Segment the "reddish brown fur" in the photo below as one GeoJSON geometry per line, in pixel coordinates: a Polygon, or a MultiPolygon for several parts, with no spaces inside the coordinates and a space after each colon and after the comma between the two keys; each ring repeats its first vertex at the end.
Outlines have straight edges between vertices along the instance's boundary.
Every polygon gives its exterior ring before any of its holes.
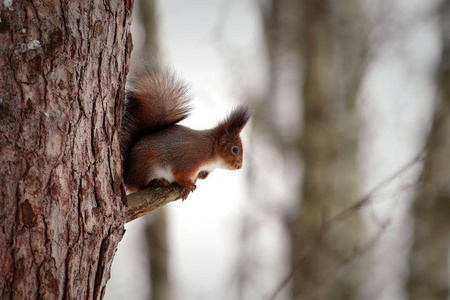
{"type": "Polygon", "coordinates": [[[153,69],[144,73],[145,77],[134,79],[127,94],[127,106],[125,112],[121,144],[124,163],[123,178],[128,191],[133,192],[144,188],[151,182],[165,187],[171,179],[183,187],[182,198],[186,198],[190,192],[194,190],[197,177],[203,179],[207,177],[212,168],[219,166],[234,170],[242,167],[242,158],[243,150],[239,134],[249,119],[250,113],[248,107],[240,107],[235,110],[222,122],[212,129],[208,130],[194,130],[187,127],[175,124],[187,116],[189,110],[185,96],[185,87],[171,75],[153,69]],[[203,165],[209,170],[201,170],[203,165]]]}

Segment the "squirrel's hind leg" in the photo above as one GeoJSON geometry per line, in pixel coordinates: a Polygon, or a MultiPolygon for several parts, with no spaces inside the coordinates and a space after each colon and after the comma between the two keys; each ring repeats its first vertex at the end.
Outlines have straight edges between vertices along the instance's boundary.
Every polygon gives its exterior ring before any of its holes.
{"type": "Polygon", "coordinates": [[[155,179],[156,185],[162,187],[166,187],[170,185],[170,182],[167,180],[163,178],[158,178],[160,179],[155,179]]]}
{"type": "Polygon", "coordinates": [[[158,178],[151,180],[148,184],[148,186],[159,187],[168,187],[171,183],[167,180],[163,178],[158,178]]]}

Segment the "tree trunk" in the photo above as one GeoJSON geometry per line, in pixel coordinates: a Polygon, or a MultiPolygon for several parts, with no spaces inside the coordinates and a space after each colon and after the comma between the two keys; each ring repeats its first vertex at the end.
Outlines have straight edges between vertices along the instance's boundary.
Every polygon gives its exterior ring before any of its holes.
{"type": "Polygon", "coordinates": [[[146,221],[147,223],[145,229],[145,237],[148,247],[149,267],[151,275],[151,300],[167,300],[171,299],[171,286],[169,278],[169,270],[168,266],[169,258],[169,253],[167,237],[167,218],[164,210],[157,210],[152,216],[148,216],[146,221]]]}
{"type": "MultiPolygon", "coordinates": [[[[295,151],[303,161],[303,184],[297,196],[293,197],[297,205],[285,219],[291,243],[291,272],[287,279],[292,279],[291,290],[292,299],[351,299],[356,297],[358,284],[357,266],[351,265],[343,266],[342,261],[347,261],[352,253],[359,238],[359,216],[350,219],[338,228],[324,228],[326,220],[356,199],[358,191],[357,169],[355,157],[358,149],[358,118],[356,101],[365,64],[363,52],[364,44],[364,18],[358,0],[347,0],[338,2],[306,0],[302,1],[288,0],[272,0],[270,5],[263,7],[265,33],[269,65],[269,76],[271,85],[267,93],[266,116],[275,111],[270,104],[273,98],[274,84],[280,80],[277,76],[280,72],[277,68],[286,56],[298,58],[299,64],[294,59],[289,65],[283,66],[291,73],[298,72],[300,80],[299,102],[303,105],[303,132],[299,129],[297,142],[283,144],[280,132],[277,137],[272,137],[283,150],[295,151]]],[[[264,126],[271,135],[277,135],[275,124],[265,121],[264,126]],[[268,123],[274,128],[268,127],[268,123]]],[[[274,300],[287,281],[286,279],[273,296],[274,300]]]]}
{"type": "Polygon", "coordinates": [[[408,289],[409,299],[449,299],[449,272],[448,265],[450,225],[450,139],[450,71],[449,67],[450,59],[450,42],[449,37],[450,31],[448,25],[450,18],[450,1],[446,0],[441,10],[443,37],[443,49],[438,74],[441,100],[436,110],[429,138],[429,147],[420,184],[413,208],[413,214],[415,219],[414,232],[414,240],[410,260],[410,271],[407,289],[408,289]]]}
{"type": "MultiPolygon", "coordinates": [[[[327,207],[328,203],[333,197],[330,184],[331,165],[334,153],[332,135],[328,117],[325,111],[330,102],[331,90],[334,84],[330,70],[324,66],[334,66],[332,46],[333,34],[329,16],[327,10],[312,1],[304,1],[305,17],[304,73],[305,79],[303,91],[304,115],[304,125],[302,145],[302,151],[304,162],[304,175],[301,202],[298,214],[294,215],[289,227],[291,235],[292,253],[292,268],[295,269],[298,258],[305,248],[312,244],[315,238],[319,236],[323,223],[329,213],[327,207]]],[[[325,299],[324,286],[324,272],[326,268],[326,254],[317,250],[310,254],[305,262],[294,274],[292,285],[292,299],[325,299]]]]}
{"type": "Polygon", "coordinates": [[[102,297],[110,274],[110,268],[116,248],[123,235],[124,212],[119,137],[125,83],[131,46],[129,30],[133,1],[32,1],[17,0],[3,2],[0,12],[0,133],[0,211],[1,217],[0,246],[0,299],[89,299],[102,297]]]}
{"type": "Polygon", "coordinates": [[[356,98],[364,67],[362,52],[363,47],[361,13],[357,1],[341,1],[335,5],[330,1],[322,1],[304,0],[303,5],[304,17],[299,27],[303,32],[303,42],[300,46],[300,51],[303,56],[303,105],[304,125],[300,149],[304,163],[303,182],[300,204],[288,223],[291,236],[293,278],[292,285],[292,299],[354,299],[357,294],[358,280],[356,264],[343,266],[342,262],[350,257],[359,239],[360,219],[357,215],[338,227],[331,225],[331,229],[325,228],[328,219],[357,198],[358,190],[356,155],[358,148],[358,118],[356,106],[356,98]],[[300,256],[302,263],[299,265],[300,256]]]}

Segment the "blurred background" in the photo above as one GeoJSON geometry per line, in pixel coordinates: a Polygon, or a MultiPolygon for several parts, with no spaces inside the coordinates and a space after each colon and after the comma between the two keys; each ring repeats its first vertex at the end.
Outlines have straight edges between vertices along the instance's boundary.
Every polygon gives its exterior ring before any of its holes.
{"type": "Polygon", "coordinates": [[[126,233],[118,248],[105,299],[201,300],[206,299],[334,299],[449,299],[450,157],[450,0],[422,0],[201,0],[136,0],[134,9],[132,65],[149,58],[173,69],[189,84],[195,108],[184,124],[197,129],[211,128],[239,103],[250,103],[256,112],[243,132],[244,168],[238,171],[215,170],[184,202],[177,201],[125,225],[126,233]]]}

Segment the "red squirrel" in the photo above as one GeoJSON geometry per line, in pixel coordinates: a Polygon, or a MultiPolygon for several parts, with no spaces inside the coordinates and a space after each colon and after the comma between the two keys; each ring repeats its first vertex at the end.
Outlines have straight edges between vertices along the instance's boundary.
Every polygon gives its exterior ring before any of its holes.
{"type": "Polygon", "coordinates": [[[225,119],[212,129],[204,130],[196,130],[177,124],[189,115],[191,109],[186,85],[176,77],[173,72],[151,65],[147,65],[134,72],[128,82],[121,133],[121,152],[123,160],[123,176],[125,187],[129,193],[143,189],[150,184],[155,184],[159,186],[167,186],[174,181],[182,188],[181,197],[183,201],[196,187],[195,183],[197,179],[205,179],[211,171],[217,168],[234,170],[242,168],[243,158],[243,151],[240,133],[250,118],[251,112],[247,106],[241,106],[232,111],[225,119]]]}

